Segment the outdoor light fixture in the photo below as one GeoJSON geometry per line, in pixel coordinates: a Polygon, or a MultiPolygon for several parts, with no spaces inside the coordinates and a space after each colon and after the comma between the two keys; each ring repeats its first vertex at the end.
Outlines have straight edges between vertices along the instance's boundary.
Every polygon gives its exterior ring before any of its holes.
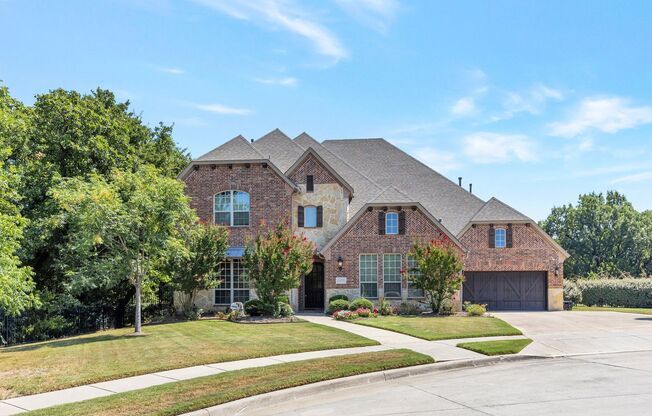
{"type": "Polygon", "coordinates": [[[341,271],[343,268],[343,260],[342,256],[339,256],[337,260],[338,271],[339,270],[341,271]]]}
{"type": "Polygon", "coordinates": [[[555,268],[554,272],[555,276],[559,276],[560,269],[559,265],[556,265],[555,268]]]}

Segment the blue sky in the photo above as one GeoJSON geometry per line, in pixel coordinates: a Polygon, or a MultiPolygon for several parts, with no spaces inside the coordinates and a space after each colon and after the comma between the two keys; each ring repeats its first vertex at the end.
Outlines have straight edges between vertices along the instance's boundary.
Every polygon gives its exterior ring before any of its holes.
{"type": "Polygon", "coordinates": [[[481,198],[497,197],[536,219],[544,219],[552,206],[574,202],[581,193],[614,189],[624,192],[637,209],[652,209],[652,2],[560,1],[460,1],[336,0],[311,1],[285,0],[187,0],[39,1],[0,0],[0,78],[16,97],[32,104],[34,95],[59,87],[87,92],[99,86],[113,90],[120,100],[129,100],[147,123],[175,123],[175,139],[196,157],[238,134],[254,139],[277,127],[293,137],[304,130],[319,140],[330,138],[384,137],[455,181],[461,175],[481,198]]]}

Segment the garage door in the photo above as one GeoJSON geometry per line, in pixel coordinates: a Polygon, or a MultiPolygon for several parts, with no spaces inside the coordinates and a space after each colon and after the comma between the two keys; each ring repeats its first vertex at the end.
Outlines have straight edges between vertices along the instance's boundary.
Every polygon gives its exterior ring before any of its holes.
{"type": "Polygon", "coordinates": [[[486,304],[489,311],[510,310],[547,310],[547,295],[546,272],[466,272],[463,288],[463,301],[486,304]]]}

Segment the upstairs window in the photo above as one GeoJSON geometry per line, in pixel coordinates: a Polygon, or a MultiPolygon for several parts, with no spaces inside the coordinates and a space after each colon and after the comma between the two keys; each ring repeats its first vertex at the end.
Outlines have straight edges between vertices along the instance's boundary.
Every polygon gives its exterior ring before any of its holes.
{"type": "Polygon", "coordinates": [[[216,224],[236,227],[249,225],[250,201],[250,197],[248,193],[243,191],[230,190],[215,195],[214,200],[214,220],[216,224]]]}
{"type": "Polygon", "coordinates": [[[385,217],[385,234],[391,235],[395,234],[399,234],[399,217],[398,213],[394,212],[388,212],[385,217]]]}
{"type": "Polygon", "coordinates": [[[313,206],[308,206],[304,207],[304,227],[307,228],[313,228],[317,226],[317,207],[313,206]]]}
{"type": "Polygon", "coordinates": [[[314,179],[313,175],[307,175],[306,180],[306,191],[309,192],[313,192],[314,190],[314,179]]]}
{"type": "Polygon", "coordinates": [[[506,229],[502,228],[496,228],[495,231],[495,248],[505,248],[506,246],[506,229]]]}

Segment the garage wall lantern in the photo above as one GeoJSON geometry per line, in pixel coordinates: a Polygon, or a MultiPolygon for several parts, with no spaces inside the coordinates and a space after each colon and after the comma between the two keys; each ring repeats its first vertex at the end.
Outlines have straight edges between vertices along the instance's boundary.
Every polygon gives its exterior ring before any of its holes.
{"type": "Polygon", "coordinates": [[[339,256],[337,260],[337,266],[340,271],[343,269],[343,260],[342,256],[339,256]]]}

